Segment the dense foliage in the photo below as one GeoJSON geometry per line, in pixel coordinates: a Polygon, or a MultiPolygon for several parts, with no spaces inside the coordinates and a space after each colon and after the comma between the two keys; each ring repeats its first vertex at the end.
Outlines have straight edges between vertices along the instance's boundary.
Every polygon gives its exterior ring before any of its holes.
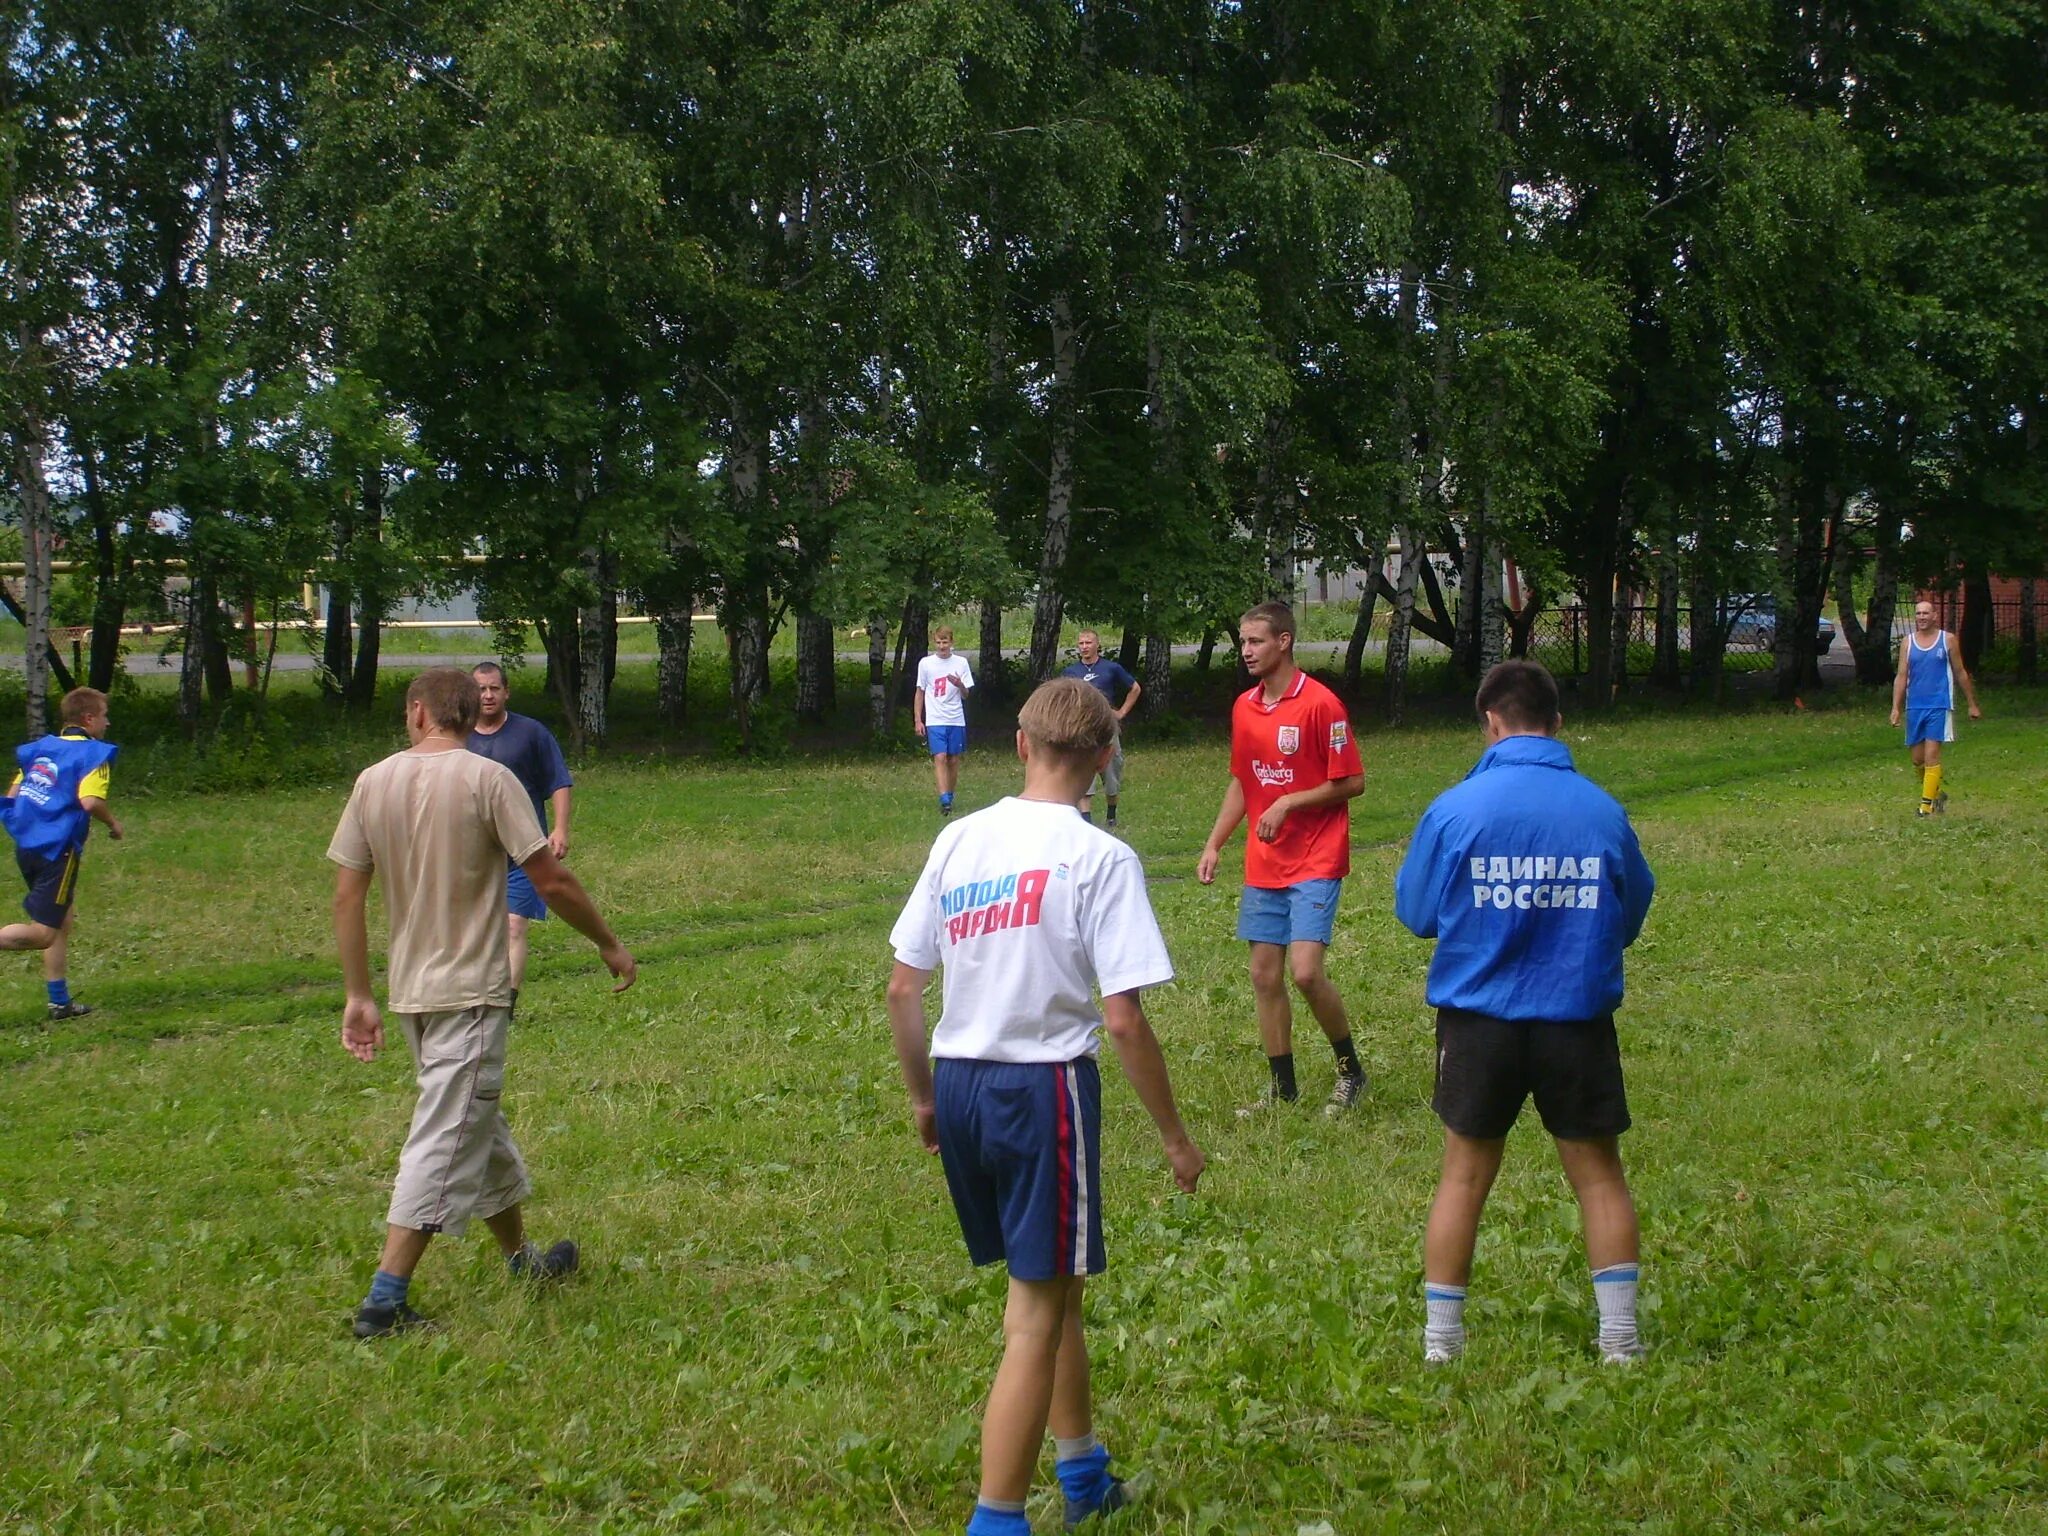
{"type": "MultiPolygon", "coordinates": [[[[379,620],[396,596],[473,575],[490,616],[537,620],[552,684],[586,740],[602,738],[622,602],[661,621],[667,676],[686,668],[690,608],[715,607],[732,658],[732,706],[745,736],[778,626],[799,631],[798,715],[832,707],[834,625],[868,628],[879,708],[890,630],[919,645],[934,608],[1032,602],[1031,671],[1047,670],[1068,609],[1124,631],[1165,707],[1171,642],[1203,635],[1313,561],[1375,570],[1358,631],[1387,603],[1386,709],[1399,715],[1412,626],[1448,642],[1468,673],[1515,643],[1500,576],[1511,560],[1524,599],[1585,602],[1593,700],[1609,696],[1631,602],[1656,606],[1662,682],[1714,674],[1722,594],[1775,589],[1780,613],[1814,619],[1831,592],[1867,677],[1882,674],[1901,585],[2033,572],[2044,556],[2040,430],[2048,371],[2048,22],[2040,1],[1655,0],[1527,6],[1492,0],[1167,0],[1142,6],[997,0],[15,0],[0,84],[7,216],[0,410],[28,557],[31,652],[47,623],[52,549],[83,567],[55,596],[92,630],[90,680],[113,678],[124,621],[169,595],[185,634],[181,705],[191,726],[232,689],[238,618],[289,610],[315,574],[329,690],[362,704],[374,694],[379,620]]],[[[1781,686],[1809,679],[1813,625],[1779,626],[1781,686]]]]}

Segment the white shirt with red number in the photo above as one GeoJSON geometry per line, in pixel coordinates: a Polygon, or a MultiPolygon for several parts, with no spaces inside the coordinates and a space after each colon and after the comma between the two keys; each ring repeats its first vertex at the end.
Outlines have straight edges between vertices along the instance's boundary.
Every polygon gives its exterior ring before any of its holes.
{"type": "Polygon", "coordinates": [[[1331,780],[1362,775],[1363,765],[1342,704],[1327,687],[1299,671],[1282,699],[1267,704],[1259,682],[1237,699],[1232,717],[1232,771],[1243,789],[1247,812],[1246,885],[1259,888],[1283,888],[1309,880],[1345,877],[1349,872],[1349,802],[1294,811],[1285,819],[1279,838],[1268,844],[1257,837],[1257,820],[1282,795],[1316,788],[1331,780]]]}
{"type": "Polygon", "coordinates": [[[930,1047],[933,1057],[1021,1063],[1062,1062],[1096,1054],[1101,1016],[1094,998],[1165,983],[1175,975],[1148,897],[1142,863],[1128,845],[1083,821],[1073,805],[1011,798],[950,824],[940,835],[890,937],[896,960],[922,971],[943,967],[943,1010],[930,1047]]]}
{"type": "Polygon", "coordinates": [[[956,653],[945,659],[929,654],[920,661],[915,685],[925,696],[924,720],[927,725],[962,726],[966,724],[965,693],[975,686],[971,669],[964,655],[956,653]]]}

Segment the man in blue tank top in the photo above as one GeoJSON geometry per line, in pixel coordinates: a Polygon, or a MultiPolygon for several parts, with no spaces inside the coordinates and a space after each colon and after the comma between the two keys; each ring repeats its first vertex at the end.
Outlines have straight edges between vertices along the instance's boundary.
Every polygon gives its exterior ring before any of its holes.
{"type": "Polygon", "coordinates": [[[1944,812],[1948,796],[1942,790],[1941,745],[1954,739],[1954,690],[1959,682],[1966,697],[1971,719],[1982,718],[1973,682],[1962,662],[1959,643],[1954,635],[1939,628],[1933,603],[1923,600],[1915,604],[1913,631],[1901,641],[1890,720],[1897,727],[1904,718],[1906,739],[1913,765],[1921,771],[1921,796],[1916,815],[1924,818],[1944,812]]]}
{"type": "Polygon", "coordinates": [[[0,822],[16,842],[18,866],[28,887],[23,907],[31,921],[0,926],[0,951],[42,950],[50,1019],[59,1020],[90,1014],[91,1008],[70,998],[67,979],[68,939],[73,923],[78,868],[93,819],[101,821],[115,841],[123,836],[120,824],[107,808],[111,763],[119,748],[102,740],[109,724],[107,695],[91,688],[76,688],[60,702],[61,730],[17,748],[18,772],[0,808],[0,822]]]}

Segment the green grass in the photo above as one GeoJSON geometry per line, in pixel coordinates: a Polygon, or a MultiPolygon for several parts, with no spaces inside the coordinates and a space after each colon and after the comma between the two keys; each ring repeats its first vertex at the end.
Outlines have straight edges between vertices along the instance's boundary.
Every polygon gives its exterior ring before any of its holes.
{"type": "MultiPolygon", "coordinates": [[[[482,1232],[430,1252],[415,1290],[444,1333],[372,1348],[344,1337],[372,1264],[411,1089],[401,1053],[362,1067],[341,1052],[324,849],[348,776],[248,795],[133,794],[120,806],[131,839],[94,845],[85,872],[73,984],[101,1013],[49,1029],[31,958],[0,991],[0,1528],[17,1531],[952,1533],[972,1503],[978,1406],[997,1352],[1001,1277],[968,1269],[936,1167],[913,1144],[880,999],[888,927],[934,830],[926,768],[912,756],[746,766],[710,760],[608,761],[583,771],[574,862],[645,963],[640,987],[614,1002],[590,951],[557,923],[542,931],[514,1042],[507,1103],[536,1178],[535,1235],[580,1238],[586,1274],[544,1298],[509,1287],[482,1232]]],[[[1475,754],[1465,725],[1365,733],[1369,778],[1333,964],[1376,1082],[1366,1111],[1338,1124],[1308,1112],[1245,1128],[1231,1114],[1262,1082],[1231,892],[1190,876],[1223,776],[1219,742],[1133,739],[1125,806],[1182,979],[1149,999],[1191,1127],[1212,1158],[1198,1198],[1176,1196],[1133,1096],[1108,1068],[1104,1172],[1111,1267],[1089,1298],[1100,1430],[1157,1494],[1110,1530],[1161,1532],[2040,1530],[2048,1521],[2048,1114],[2044,1114],[2041,734],[2048,694],[1995,689],[1952,753],[1952,814],[1916,824],[1903,751],[1868,694],[1798,714],[1649,712],[1568,732],[1582,765],[1628,802],[1661,883],[1621,1017],[1636,1127],[1624,1143],[1645,1226],[1647,1362],[1630,1372],[1599,1368],[1571,1199],[1535,1126],[1519,1130],[1481,1235],[1467,1360],[1438,1372],[1420,1366],[1419,1234],[1437,1159],[1422,945],[1393,924],[1389,885],[1414,816],[1475,754]]],[[[970,806],[1015,784],[989,730],[965,765],[970,806]]],[[[1304,1038],[1305,1087],[1319,1097],[1328,1064],[1304,1038]]],[[[1033,1507],[1040,1531],[1059,1521],[1043,1486],[1033,1507]]],[[[122,761],[147,783],[150,748],[122,761]]]]}

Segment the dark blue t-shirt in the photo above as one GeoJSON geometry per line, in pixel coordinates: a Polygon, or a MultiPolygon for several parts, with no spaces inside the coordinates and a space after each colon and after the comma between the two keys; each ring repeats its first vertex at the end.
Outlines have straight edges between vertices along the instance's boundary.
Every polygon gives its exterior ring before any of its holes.
{"type": "Polygon", "coordinates": [[[1061,676],[1081,679],[1099,691],[1114,709],[1119,703],[1119,696],[1135,684],[1135,679],[1122,665],[1103,655],[1092,665],[1078,661],[1066,667],[1061,676]]]}
{"type": "Polygon", "coordinates": [[[544,725],[531,718],[508,711],[504,723],[496,733],[485,734],[473,731],[467,741],[468,750],[510,768],[528,794],[543,831],[549,830],[548,800],[554,791],[574,785],[558,742],[544,725]]]}

